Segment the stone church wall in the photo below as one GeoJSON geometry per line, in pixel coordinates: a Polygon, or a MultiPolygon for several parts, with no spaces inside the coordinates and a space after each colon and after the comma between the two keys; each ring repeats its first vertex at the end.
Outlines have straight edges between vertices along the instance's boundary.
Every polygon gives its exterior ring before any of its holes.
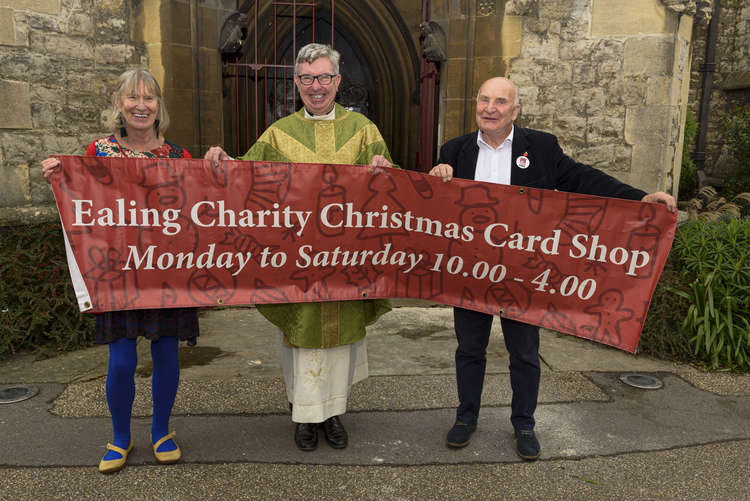
{"type": "MultiPolygon", "coordinates": [[[[715,67],[708,122],[705,167],[708,174],[720,178],[722,174],[720,162],[724,140],[721,124],[721,115],[729,111],[729,105],[733,101],[750,105],[750,2],[746,0],[721,0],[721,7],[715,56],[715,67]]],[[[690,107],[697,119],[699,113],[703,75],[701,66],[705,61],[709,19],[704,19],[695,25],[690,88],[690,107]]],[[[703,0],[707,5],[707,14],[711,14],[711,1],[703,0]]]]}
{"type": "Polygon", "coordinates": [[[130,2],[124,0],[0,0],[0,174],[4,182],[0,194],[0,225],[34,220],[56,218],[51,191],[41,175],[40,161],[50,154],[82,154],[88,143],[105,132],[102,122],[102,112],[109,107],[111,90],[119,74],[127,68],[144,65],[147,61],[143,45],[132,42],[130,2]]]}
{"type": "Polygon", "coordinates": [[[518,124],[552,132],[558,136],[564,151],[578,160],[603,169],[625,181],[647,190],[672,190],[678,180],[681,155],[681,131],[686,103],[692,23],[689,1],[648,0],[523,0],[462,2],[446,0],[433,2],[434,19],[442,25],[448,36],[448,55],[441,94],[442,141],[473,129],[476,91],[481,82],[492,76],[509,76],[518,84],[522,107],[518,124]]]}

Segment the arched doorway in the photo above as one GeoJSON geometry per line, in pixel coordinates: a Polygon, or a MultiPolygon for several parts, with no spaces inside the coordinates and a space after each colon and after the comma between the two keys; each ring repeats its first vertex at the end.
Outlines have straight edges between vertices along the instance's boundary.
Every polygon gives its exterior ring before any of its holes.
{"type": "Polygon", "coordinates": [[[367,1],[342,0],[307,3],[257,0],[249,3],[245,13],[248,17],[248,35],[240,58],[225,61],[223,74],[224,86],[224,117],[225,143],[234,154],[242,154],[272,121],[300,108],[293,82],[293,64],[297,49],[310,42],[330,43],[342,53],[341,71],[342,81],[337,101],[368,116],[377,124],[387,143],[396,163],[407,168],[413,167],[416,153],[418,126],[418,102],[416,98],[419,61],[414,43],[399,13],[388,0],[367,1]]]}

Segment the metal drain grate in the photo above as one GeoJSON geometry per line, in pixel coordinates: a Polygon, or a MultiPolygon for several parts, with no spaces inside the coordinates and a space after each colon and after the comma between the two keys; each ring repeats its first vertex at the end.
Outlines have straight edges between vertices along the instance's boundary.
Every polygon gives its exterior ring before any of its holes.
{"type": "Polygon", "coordinates": [[[620,376],[620,380],[624,383],[630,386],[642,389],[660,389],[663,385],[662,381],[655,377],[643,374],[625,374],[620,376]]]}
{"type": "Polygon", "coordinates": [[[8,387],[0,389],[0,404],[9,404],[23,401],[33,397],[38,393],[38,387],[22,385],[18,386],[8,387]]]}

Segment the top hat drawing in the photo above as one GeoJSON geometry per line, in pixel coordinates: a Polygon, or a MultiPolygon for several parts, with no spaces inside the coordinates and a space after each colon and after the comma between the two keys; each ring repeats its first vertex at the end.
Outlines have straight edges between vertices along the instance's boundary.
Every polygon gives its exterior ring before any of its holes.
{"type": "Polygon", "coordinates": [[[173,165],[169,162],[156,162],[142,168],[140,186],[150,188],[173,185],[180,185],[184,178],[183,174],[175,172],[173,165]]]}
{"type": "Polygon", "coordinates": [[[456,203],[459,205],[465,207],[477,207],[498,205],[499,200],[490,196],[488,187],[483,185],[476,185],[472,186],[468,186],[461,189],[461,199],[456,203]]]}

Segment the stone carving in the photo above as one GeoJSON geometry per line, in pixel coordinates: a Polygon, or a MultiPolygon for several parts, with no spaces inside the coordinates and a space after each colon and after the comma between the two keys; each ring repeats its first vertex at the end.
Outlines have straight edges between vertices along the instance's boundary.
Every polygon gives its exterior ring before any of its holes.
{"type": "Polygon", "coordinates": [[[505,15],[523,16],[531,13],[537,4],[537,0],[507,0],[505,7],[505,15]]]}
{"type": "Polygon", "coordinates": [[[662,3],[668,8],[680,14],[695,16],[695,22],[699,24],[706,24],[711,20],[713,5],[713,0],[661,0],[662,3]]]}
{"type": "Polygon", "coordinates": [[[695,23],[704,25],[709,23],[711,19],[713,10],[713,0],[697,0],[696,5],[695,23]]]}
{"type": "Polygon", "coordinates": [[[437,62],[441,62],[447,60],[446,49],[446,42],[445,35],[439,24],[433,21],[420,23],[420,38],[424,40],[423,51],[424,56],[428,61],[437,62]]]}
{"type": "Polygon", "coordinates": [[[694,15],[696,11],[696,0],[661,0],[662,3],[668,8],[676,12],[681,14],[694,15]]]}
{"type": "Polygon", "coordinates": [[[226,19],[221,29],[218,48],[224,59],[231,58],[239,56],[242,50],[243,43],[247,35],[248,16],[240,12],[234,12],[226,19]]]}
{"type": "Polygon", "coordinates": [[[477,12],[479,16],[487,16],[491,15],[495,13],[495,8],[496,0],[479,0],[478,5],[477,12]]]}

